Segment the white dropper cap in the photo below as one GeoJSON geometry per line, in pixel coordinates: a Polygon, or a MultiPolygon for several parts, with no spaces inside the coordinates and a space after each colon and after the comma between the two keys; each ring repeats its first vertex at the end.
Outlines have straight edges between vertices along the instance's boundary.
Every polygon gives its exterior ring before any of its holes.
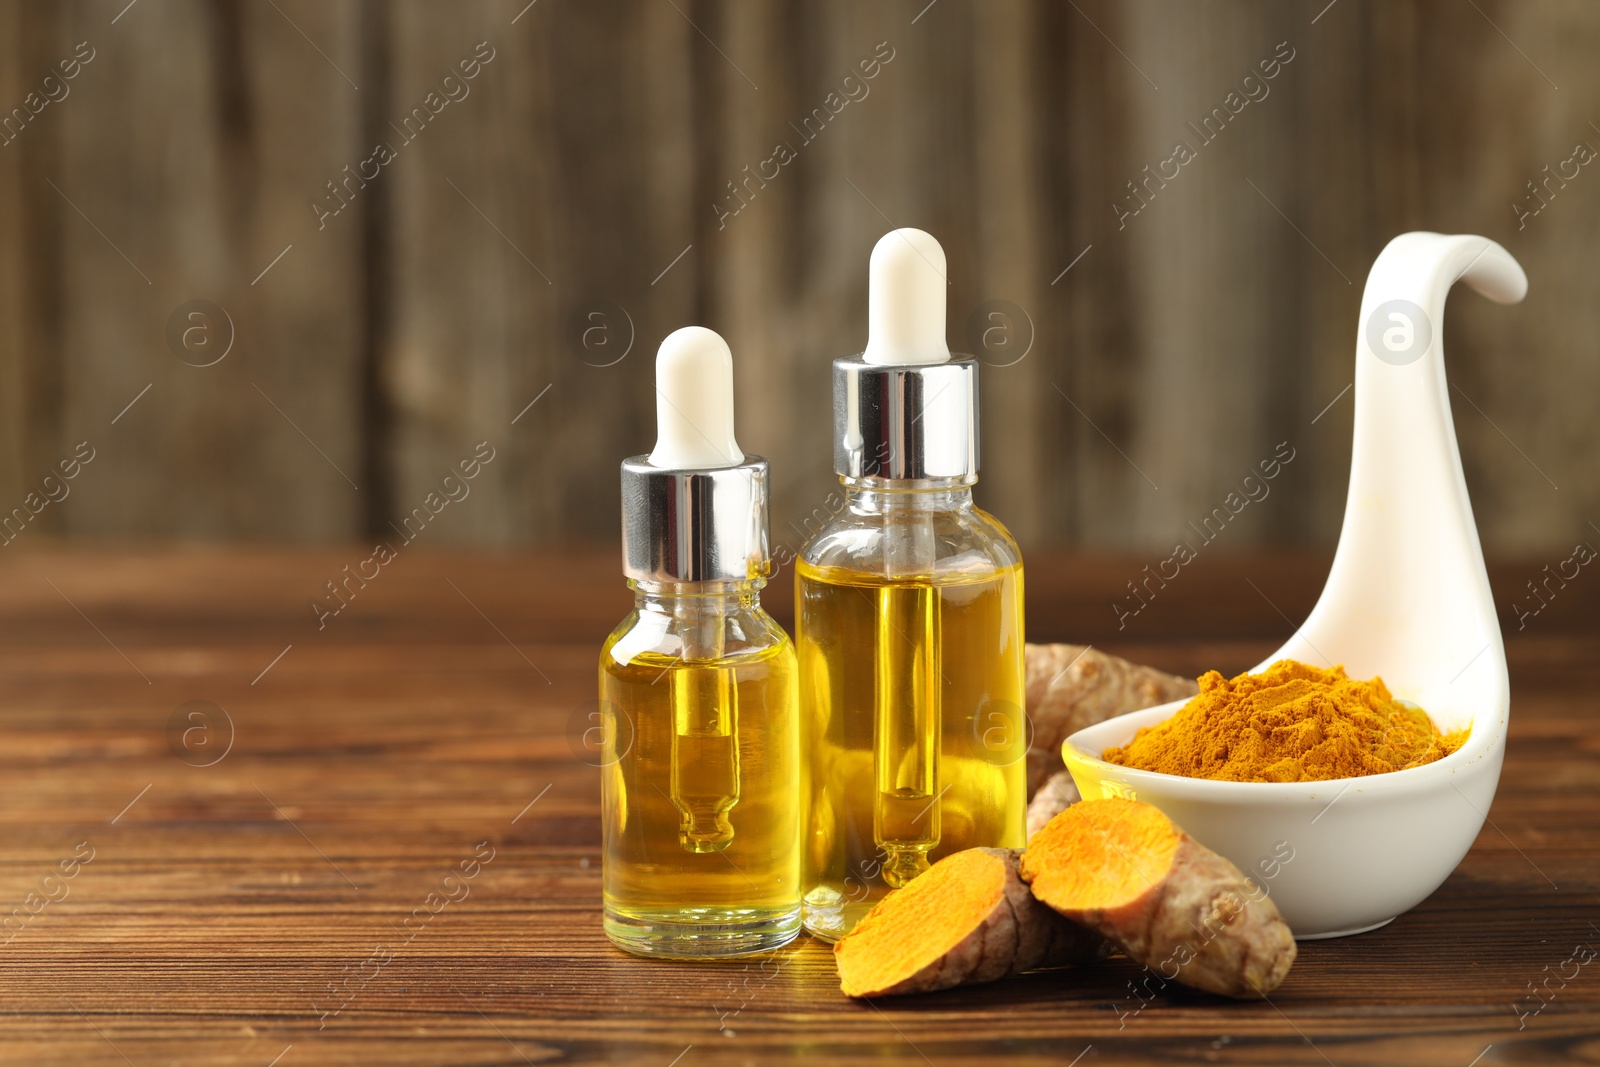
{"type": "Polygon", "coordinates": [[[734,402],[731,349],[720,335],[705,327],[691,326],[677,329],[662,342],[656,359],[656,382],[658,439],[648,461],[655,467],[674,469],[702,469],[731,467],[743,463],[745,458],[734,437],[734,402]]]}
{"type": "Polygon", "coordinates": [[[952,358],[946,339],[946,303],[947,277],[945,252],[933,236],[916,228],[900,228],[887,233],[877,242],[871,255],[869,271],[869,338],[862,359],[870,365],[927,365],[947,362],[952,358]]]}

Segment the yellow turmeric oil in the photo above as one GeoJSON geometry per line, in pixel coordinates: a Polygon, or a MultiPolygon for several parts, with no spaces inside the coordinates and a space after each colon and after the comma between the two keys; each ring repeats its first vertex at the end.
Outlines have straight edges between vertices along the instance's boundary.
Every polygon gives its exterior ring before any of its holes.
{"type": "Polygon", "coordinates": [[[736,955],[779,947],[799,931],[799,785],[801,780],[794,648],[780,627],[761,611],[748,582],[732,595],[669,595],[636,583],[639,607],[607,641],[601,655],[600,686],[603,734],[604,924],[613,942],[640,954],[689,957],[736,955]]]}
{"type": "Polygon", "coordinates": [[[803,912],[807,930],[830,941],[845,934],[881,897],[946,855],[975,846],[1020,847],[1025,843],[1025,758],[1022,564],[893,576],[797,562],[796,637],[809,776],[803,912]]]}

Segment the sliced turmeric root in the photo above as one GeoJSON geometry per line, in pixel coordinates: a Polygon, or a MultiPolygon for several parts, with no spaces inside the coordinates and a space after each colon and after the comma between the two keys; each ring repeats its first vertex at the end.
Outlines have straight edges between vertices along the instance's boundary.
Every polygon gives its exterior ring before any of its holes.
{"type": "Polygon", "coordinates": [[[934,991],[964,984],[987,982],[1022,971],[1093,959],[1102,941],[1038,902],[1018,875],[1018,850],[976,847],[949,856],[882,900],[833,947],[842,991],[853,998],[934,991]]]}
{"type": "Polygon", "coordinates": [[[1121,947],[1128,956],[1162,976],[1202,990],[1233,997],[1264,997],[1284,980],[1297,953],[1293,936],[1272,901],[1230,862],[1191,838],[1152,805],[1116,798],[1081,801],[1066,809],[1030,840],[1019,869],[1036,897],[1067,918],[1084,925],[1121,947]]]}

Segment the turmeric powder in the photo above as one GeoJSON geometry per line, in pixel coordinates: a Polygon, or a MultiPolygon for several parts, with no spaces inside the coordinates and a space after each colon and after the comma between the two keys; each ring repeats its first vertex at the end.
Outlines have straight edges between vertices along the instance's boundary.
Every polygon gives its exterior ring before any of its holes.
{"type": "Polygon", "coordinates": [[[1443,734],[1421,708],[1395,700],[1380,677],[1364,682],[1350,679],[1341,665],[1326,670],[1294,660],[1282,660],[1256,675],[1246,673],[1228,680],[1213,670],[1199,679],[1200,693],[1169,719],[1141,730],[1129,744],[1104,750],[1103,760],[1132,768],[1197,778],[1252,782],[1320,781],[1392,772],[1431,763],[1455,751],[1466,740],[1468,729],[1443,734]]]}

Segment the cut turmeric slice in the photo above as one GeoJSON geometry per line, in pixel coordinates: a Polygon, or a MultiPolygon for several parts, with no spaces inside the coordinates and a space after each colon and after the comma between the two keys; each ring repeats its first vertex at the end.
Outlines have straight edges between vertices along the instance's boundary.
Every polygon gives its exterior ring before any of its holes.
{"type": "Polygon", "coordinates": [[[948,856],[880,902],[833,948],[842,991],[853,998],[934,991],[964,984],[987,982],[1022,971],[1093,959],[1102,941],[1038,902],[1018,875],[1018,850],[976,847],[948,856]]]}
{"type": "Polygon", "coordinates": [[[1191,838],[1152,805],[1116,798],[1081,801],[1066,809],[1030,840],[1020,864],[1020,876],[1029,883],[1034,896],[1065,917],[1094,930],[1163,978],[1222,995],[1246,998],[1266,996],[1284,980],[1297,954],[1293,936],[1272,901],[1230,862],[1191,838]]]}

